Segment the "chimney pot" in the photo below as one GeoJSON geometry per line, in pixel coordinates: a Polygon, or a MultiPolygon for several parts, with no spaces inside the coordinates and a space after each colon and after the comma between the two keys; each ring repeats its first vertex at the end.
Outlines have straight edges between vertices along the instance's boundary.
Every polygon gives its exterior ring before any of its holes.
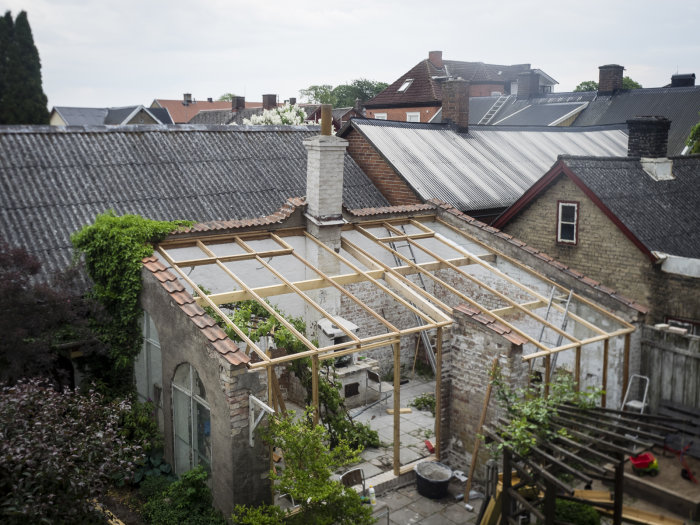
{"type": "Polygon", "coordinates": [[[653,158],[662,158],[667,156],[668,132],[671,124],[670,120],[662,116],[639,116],[627,121],[629,137],[628,140],[628,157],[653,158]]]}
{"type": "Polygon", "coordinates": [[[438,68],[442,68],[443,66],[442,51],[430,51],[429,54],[429,60],[433,65],[434,67],[438,68]]]}
{"type": "Polygon", "coordinates": [[[611,94],[617,90],[622,89],[623,83],[623,78],[624,66],[613,64],[599,66],[599,73],[598,94],[611,94]]]}
{"type": "Polygon", "coordinates": [[[264,94],[263,97],[263,109],[269,110],[277,107],[277,95],[275,94],[264,94]]]}
{"type": "Polygon", "coordinates": [[[443,122],[448,123],[451,127],[455,127],[458,132],[468,133],[469,109],[469,94],[470,84],[465,79],[460,78],[446,80],[442,86],[442,116],[443,122]]]}
{"type": "Polygon", "coordinates": [[[235,111],[245,109],[245,97],[243,96],[235,96],[232,100],[232,110],[235,111]]]}

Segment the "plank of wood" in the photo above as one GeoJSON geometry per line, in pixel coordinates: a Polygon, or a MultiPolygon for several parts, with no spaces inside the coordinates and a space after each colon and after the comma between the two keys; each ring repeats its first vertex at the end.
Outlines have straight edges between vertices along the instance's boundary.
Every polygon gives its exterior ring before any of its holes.
{"type": "Polygon", "coordinates": [[[604,502],[608,503],[612,501],[612,496],[609,490],[575,490],[573,495],[577,498],[595,502],[604,502]]]}
{"type": "MultiPolygon", "coordinates": [[[[684,525],[684,521],[674,518],[626,506],[623,506],[623,519],[624,521],[641,525],[684,525]]],[[[596,508],[601,514],[611,516],[613,515],[612,510],[608,509],[596,508]]]]}
{"type": "MultiPolygon", "coordinates": [[[[412,413],[412,409],[410,407],[408,408],[400,408],[399,411],[400,414],[412,413]]],[[[386,413],[389,414],[394,414],[394,409],[386,409],[386,413]]]]}

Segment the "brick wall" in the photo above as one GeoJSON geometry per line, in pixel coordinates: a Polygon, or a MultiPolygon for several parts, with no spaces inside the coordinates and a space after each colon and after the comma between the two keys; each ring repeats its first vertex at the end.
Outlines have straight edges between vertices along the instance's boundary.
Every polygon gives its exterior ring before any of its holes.
{"type": "Polygon", "coordinates": [[[416,194],[388,163],[369,143],[366,138],[354,129],[351,129],[345,137],[349,143],[347,151],[392,205],[420,204],[422,202],[416,194]]]}
{"type": "Polygon", "coordinates": [[[407,118],[406,114],[410,112],[420,112],[420,122],[428,123],[440,108],[439,106],[417,107],[397,108],[371,109],[366,110],[366,118],[376,118],[377,113],[387,113],[387,120],[402,121],[406,122],[407,118]]]}
{"type": "Polygon", "coordinates": [[[636,117],[627,121],[629,133],[628,146],[628,156],[635,157],[649,157],[653,158],[666,157],[667,153],[668,133],[671,123],[670,119],[660,116],[648,116],[646,117],[636,117]]]}
{"type": "Polygon", "coordinates": [[[599,67],[599,81],[598,92],[608,94],[614,91],[622,88],[623,74],[624,70],[623,66],[612,64],[599,67]]]}
{"type": "Polygon", "coordinates": [[[653,290],[655,282],[655,274],[649,258],[639,250],[597,206],[568,178],[562,176],[540,197],[504,227],[504,231],[542,251],[607,286],[614,289],[644,305],[651,306],[653,302],[653,290]],[[557,205],[558,200],[579,202],[578,245],[565,245],[556,243],[557,205]]]}

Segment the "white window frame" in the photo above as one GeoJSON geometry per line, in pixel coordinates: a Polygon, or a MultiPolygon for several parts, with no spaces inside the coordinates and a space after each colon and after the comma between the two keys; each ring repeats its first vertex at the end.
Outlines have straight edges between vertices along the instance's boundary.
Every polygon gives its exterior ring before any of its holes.
{"type": "Polygon", "coordinates": [[[208,402],[196,393],[195,384],[195,378],[200,378],[197,371],[189,362],[179,364],[173,377],[172,386],[173,441],[174,451],[173,456],[175,473],[180,475],[202,464],[207,472],[211,471],[212,452],[211,447],[211,411],[208,402]],[[198,449],[198,440],[196,420],[197,405],[200,405],[209,412],[209,438],[208,457],[202,455],[198,449]],[[176,421],[177,417],[186,417],[188,426],[190,443],[185,443],[179,438],[176,431],[177,425],[176,421]],[[179,414],[176,409],[177,405],[175,401],[176,391],[188,397],[188,414],[179,414]],[[175,375],[182,366],[188,366],[188,379],[189,387],[176,384],[175,375]],[[178,440],[189,449],[189,462],[185,466],[178,463],[178,440]]]}
{"type": "Polygon", "coordinates": [[[406,112],[406,121],[409,122],[421,122],[420,118],[421,114],[420,111],[416,111],[418,112],[406,112]]]}
{"type": "Polygon", "coordinates": [[[374,116],[375,119],[380,120],[387,120],[387,113],[375,113],[374,116]]]}
{"type": "Polygon", "coordinates": [[[557,242],[563,244],[575,245],[578,244],[578,229],[579,207],[579,203],[574,201],[558,201],[557,206],[557,242]],[[566,207],[571,207],[574,211],[574,221],[563,221],[563,209],[566,207]],[[573,226],[573,239],[565,238],[562,234],[562,226],[569,225],[573,226]]]}
{"type": "Polygon", "coordinates": [[[402,93],[404,93],[411,86],[413,82],[413,78],[408,78],[404,80],[404,81],[397,91],[397,92],[402,93]]]}

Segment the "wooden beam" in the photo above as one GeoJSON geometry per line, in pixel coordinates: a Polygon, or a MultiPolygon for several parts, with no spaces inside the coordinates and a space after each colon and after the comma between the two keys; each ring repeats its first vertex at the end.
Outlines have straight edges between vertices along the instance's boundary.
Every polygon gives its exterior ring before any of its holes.
{"type": "Polygon", "coordinates": [[[174,261],[178,266],[185,267],[192,267],[215,264],[218,261],[225,263],[230,262],[234,262],[253,259],[257,256],[267,258],[278,256],[290,255],[291,251],[286,249],[282,249],[278,250],[268,250],[268,251],[237,254],[224,256],[218,256],[214,255],[209,257],[174,261]]]}
{"type": "MultiPolygon", "coordinates": [[[[441,427],[442,415],[442,365],[443,351],[442,347],[443,343],[443,327],[438,327],[436,334],[436,369],[435,373],[436,377],[435,386],[435,419],[434,423],[435,443],[435,454],[438,461],[440,461],[442,449],[441,445],[442,437],[441,427]]],[[[425,351],[431,351],[427,349],[425,351]]]]}
{"type": "MultiPolygon", "coordinates": [[[[624,338],[623,363],[623,379],[620,404],[622,404],[627,391],[629,380],[630,354],[630,346],[631,338],[629,333],[627,333],[624,338]]],[[[620,410],[625,409],[621,405],[620,410]]]]}
{"type": "Polygon", "coordinates": [[[400,364],[400,341],[393,344],[394,372],[394,384],[393,393],[394,397],[393,402],[394,409],[393,426],[393,470],[395,476],[400,476],[400,461],[400,381],[401,377],[400,364]]]}
{"type": "Polygon", "coordinates": [[[318,355],[314,355],[312,358],[312,404],[314,413],[313,418],[314,425],[318,425],[320,408],[319,401],[319,391],[318,387],[319,377],[319,369],[320,371],[318,355]]]}
{"type": "Polygon", "coordinates": [[[604,341],[603,355],[602,376],[602,389],[603,391],[601,401],[601,406],[606,409],[607,393],[608,365],[609,353],[609,338],[604,341]]]}

